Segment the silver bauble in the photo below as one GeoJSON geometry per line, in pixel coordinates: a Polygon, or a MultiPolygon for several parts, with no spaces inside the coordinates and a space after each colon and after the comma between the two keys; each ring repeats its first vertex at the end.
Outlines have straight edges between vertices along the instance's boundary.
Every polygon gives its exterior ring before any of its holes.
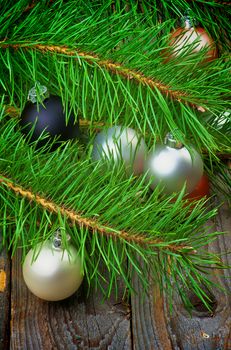
{"type": "Polygon", "coordinates": [[[190,151],[185,148],[181,143],[176,141],[170,132],[166,137],[164,145],[156,145],[155,150],[149,154],[145,163],[145,171],[147,174],[148,179],[152,178],[151,187],[153,190],[158,184],[162,184],[163,192],[167,194],[170,194],[174,192],[179,192],[183,187],[185,183],[186,187],[186,192],[189,193],[193,191],[203,174],[203,162],[200,155],[194,148],[190,147],[190,151]]]}
{"type": "Polygon", "coordinates": [[[217,130],[221,131],[224,126],[226,128],[226,132],[229,132],[230,134],[231,126],[231,110],[226,110],[214,119],[214,121],[210,122],[214,128],[215,127],[217,130]]]}
{"type": "Polygon", "coordinates": [[[99,133],[96,137],[94,141],[92,155],[92,160],[97,161],[95,160],[108,159],[108,160],[113,159],[113,163],[118,163],[123,160],[127,170],[137,175],[143,173],[144,162],[146,155],[147,151],[147,147],[143,138],[139,137],[135,130],[131,128],[123,128],[120,126],[115,126],[99,133]]]}
{"type": "Polygon", "coordinates": [[[79,287],[83,279],[82,266],[81,260],[77,253],[76,247],[70,244],[67,250],[59,246],[56,247],[53,242],[47,241],[36,246],[35,250],[31,249],[26,256],[23,266],[23,274],[24,280],[29,290],[39,298],[49,301],[56,301],[64,299],[72,295],[79,287]]]}

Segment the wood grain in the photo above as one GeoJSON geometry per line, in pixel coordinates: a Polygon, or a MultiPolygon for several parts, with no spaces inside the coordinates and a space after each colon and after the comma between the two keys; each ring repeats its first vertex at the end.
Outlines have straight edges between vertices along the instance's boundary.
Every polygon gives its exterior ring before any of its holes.
{"type": "MultiPolygon", "coordinates": [[[[10,318],[10,313],[9,315],[10,307],[10,260],[5,250],[1,250],[1,247],[0,249],[0,350],[4,350],[8,348],[9,344],[9,340],[10,318]]],[[[2,240],[1,233],[0,234],[0,248],[1,246],[2,240]]]]}
{"type": "Polygon", "coordinates": [[[84,285],[77,293],[70,298],[61,302],[49,302],[43,301],[37,298],[28,291],[23,281],[20,260],[20,253],[19,251],[13,260],[12,269],[12,308],[11,349],[14,350],[61,349],[65,350],[70,349],[111,349],[131,350],[131,341],[129,311],[126,305],[118,302],[113,294],[109,301],[102,302],[102,295],[99,293],[92,293],[87,299],[86,294],[86,289],[84,285]]]}
{"type": "MultiPolygon", "coordinates": [[[[220,283],[227,290],[227,294],[214,288],[211,292],[215,302],[214,307],[216,308],[212,314],[208,313],[199,303],[194,305],[196,306],[191,318],[184,308],[179,298],[175,297],[174,304],[173,314],[169,314],[167,301],[160,296],[156,298],[152,297],[159,292],[155,288],[151,290],[149,296],[142,301],[141,294],[132,297],[131,301],[132,311],[132,318],[134,349],[138,350],[160,349],[166,350],[170,349],[197,350],[231,350],[231,270],[228,269],[223,272],[214,271],[213,281],[220,283]]],[[[217,230],[230,232],[229,234],[220,236],[214,243],[209,245],[208,249],[212,252],[224,252],[231,251],[231,215],[230,210],[227,205],[223,205],[220,209],[216,221],[217,230]]],[[[231,266],[231,256],[227,254],[223,256],[223,260],[227,265],[231,266]]],[[[138,280],[136,276],[134,282],[136,290],[142,290],[138,280]]]]}
{"type": "MultiPolygon", "coordinates": [[[[168,350],[172,349],[171,343],[165,319],[165,315],[163,309],[164,305],[163,298],[159,293],[158,288],[152,287],[148,296],[143,297],[141,292],[136,295],[132,295],[131,299],[132,317],[132,323],[133,345],[135,350],[139,350],[143,349],[148,350],[168,350]]],[[[137,277],[134,277],[134,286],[137,291],[142,291],[142,287],[140,281],[137,277]]]]}

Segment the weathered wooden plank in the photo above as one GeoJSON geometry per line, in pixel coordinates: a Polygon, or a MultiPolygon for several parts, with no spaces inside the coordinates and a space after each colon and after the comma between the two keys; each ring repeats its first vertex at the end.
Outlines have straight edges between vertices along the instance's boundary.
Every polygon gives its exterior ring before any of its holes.
{"type": "MultiPolygon", "coordinates": [[[[191,319],[189,317],[177,301],[173,317],[169,321],[169,328],[175,340],[175,347],[179,346],[179,347],[187,350],[206,349],[210,350],[211,349],[217,350],[222,349],[231,349],[231,296],[215,288],[211,292],[212,297],[216,303],[214,313],[210,314],[206,312],[198,305],[196,306],[191,319]]],[[[215,252],[223,252],[231,250],[231,221],[230,211],[227,205],[225,205],[220,208],[216,223],[218,230],[225,231],[229,231],[230,233],[224,236],[220,236],[214,243],[209,245],[209,250],[215,252]]],[[[218,282],[225,287],[227,291],[231,292],[231,270],[229,269],[220,274],[217,270],[214,274],[214,282],[218,282]]],[[[224,254],[223,259],[226,264],[231,264],[231,257],[224,254]]]]}
{"type": "Polygon", "coordinates": [[[134,350],[154,350],[158,349],[165,350],[170,350],[172,349],[165,318],[164,309],[163,297],[159,293],[158,288],[150,288],[150,292],[149,295],[144,297],[141,295],[142,291],[142,286],[139,279],[135,276],[133,281],[135,289],[141,292],[136,295],[133,294],[131,298],[132,318],[132,324],[133,344],[134,350]]]}
{"type": "MultiPolygon", "coordinates": [[[[10,326],[10,316],[9,312],[10,308],[10,260],[5,250],[1,250],[1,247],[0,250],[0,350],[5,350],[8,348],[9,344],[10,336],[9,332],[10,326]]],[[[0,234],[0,248],[1,246],[2,240],[1,233],[0,234]]]]}
{"type": "Polygon", "coordinates": [[[112,349],[131,350],[131,341],[129,313],[127,306],[117,302],[114,295],[108,300],[102,303],[102,296],[99,292],[93,293],[87,298],[86,295],[86,289],[84,285],[80,289],[75,295],[68,299],[61,302],[46,302],[37,298],[28,291],[23,281],[20,260],[20,252],[18,252],[12,263],[12,301],[11,350],[61,349],[65,350],[84,349],[112,349]]]}
{"type": "MultiPolygon", "coordinates": [[[[231,349],[231,298],[229,293],[229,295],[215,289],[211,291],[211,295],[214,302],[214,311],[211,315],[207,312],[198,300],[192,298],[195,308],[191,318],[180,302],[176,295],[174,302],[174,308],[172,314],[169,315],[167,301],[160,296],[154,299],[152,290],[149,295],[143,302],[138,293],[137,297],[133,295],[131,300],[132,310],[132,328],[134,348],[137,350],[161,349],[165,350],[172,349],[195,350],[225,350],[231,349]]],[[[226,204],[220,208],[218,217],[216,221],[217,229],[221,231],[229,231],[230,233],[220,237],[213,243],[209,245],[209,250],[215,252],[220,252],[231,251],[231,216],[230,210],[226,204]]],[[[221,272],[214,273],[214,281],[218,282],[227,289],[226,290],[231,292],[231,269],[221,272]]],[[[225,263],[231,265],[231,257],[224,254],[223,259],[225,263]]],[[[142,290],[136,277],[134,281],[137,290],[142,290]]],[[[154,294],[158,292],[154,289],[154,294]]]]}

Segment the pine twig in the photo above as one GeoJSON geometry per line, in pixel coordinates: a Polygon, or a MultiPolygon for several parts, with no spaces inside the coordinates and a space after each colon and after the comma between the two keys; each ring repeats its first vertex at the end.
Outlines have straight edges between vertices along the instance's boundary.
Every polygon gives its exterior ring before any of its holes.
{"type": "MultiPolygon", "coordinates": [[[[106,237],[111,237],[115,239],[120,239],[124,241],[131,242],[135,243],[142,246],[149,245],[153,245],[153,246],[165,243],[162,239],[148,239],[145,235],[141,234],[131,234],[124,231],[120,231],[116,232],[111,227],[106,227],[101,224],[96,220],[91,218],[87,218],[78,213],[74,211],[57,204],[54,202],[34,193],[30,190],[24,188],[20,186],[14,185],[7,177],[0,173],[0,183],[5,186],[16,194],[21,196],[27,200],[35,202],[44,209],[54,214],[60,213],[64,216],[68,218],[72,224],[76,224],[80,227],[84,227],[94,234],[94,233],[98,232],[106,237]]],[[[197,254],[193,247],[181,245],[169,244],[164,244],[164,248],[170,251],[180,253],[184,250],[190,251],[191,254],[197,254]]],[[[161,247],[153,247],[153,249],[161,249],[161,247]]]]}
{"type": "MultiPolygon", "coordinates": [[[[90,126],[94,127],[94,130],[101,130],[99,129],[106,125],[105,124],[104,122],[94,122],[84,119],[79,119],[79,123],[81,127],[90,127],[90,126]]],[[[5,112],[11,116],[12,117],[16,117],[20,115],[20,109],[13,106],[9,106],[9,105],[5,107],[5,112]]],[[[231,159],[231,153],[217,152],[216,155],[219,159],[223,160],[227,160],[231,159]]],[[[202,149],[202,153],[204,154],[208,154],[208,152],[206,149],[202,149]]],[[[160,137],[156,136],[156,140],[160,139],[158,138],[160,137]]]]}
{"type": "Polygon", "coordinates": [[[99,66],[104,68],[113,73],[120,75],[129,80],[133,80],[137,82],[147,86],[154,90],[154,89],[158,88],[161,92],[179,102],[183,102],[186,104],[188,104],[194,108],[201,108],[200,106],[193,103],[182,100],[182,97],[191,97],[188,95],[180,91],[174,90],[176,91],[171,90],[171,87],[164,84],[144,75],[144,74],[131,69],[125,67],[119,63],[112,62],[109,60],[105,60],[101,59],[98,55],[85,52],[78,49],[73,50],[65,46],[50,45],[34,44],[8,44],[3,41],[0,44],[0,48],[12,48],[16,50],[19,49],[33,49],[38,50],[42,52],[49,52],[55,54],[60,54],[71,57],[77,56],[84,59],[91,64],[95,63],[99,66]]]}
{"type": "MultiPolygon", "coordinates": [[[[84,119],[80,119],[79,122],[81,127],[87,127],[92,126],[96,129],[97,129],[104,126],[106,124],[103,122],[94,122],[84,119]]],[[[20,109],[13,106],[7,105],[5,108],[5,112],[11,117],[18,117],[20,114],[20,109]]]]}

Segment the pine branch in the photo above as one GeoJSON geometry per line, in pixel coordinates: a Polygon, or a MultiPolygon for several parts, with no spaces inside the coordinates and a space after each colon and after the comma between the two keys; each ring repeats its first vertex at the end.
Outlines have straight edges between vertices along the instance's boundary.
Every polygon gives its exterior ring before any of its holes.
{"type": "Polygon", "coordinates": [[[157,239],[148,239],[145,234],[141,235],[133,235],[128,233],[124,231],[120,231],[116,232],[116,230],[112,228],[103,226],[96,220],[86,218],[80,214],[72,210],[63,207],[36,194],[29,190],[23,188],[23,187],[15,185],[10,181],[5,178],[7,177],[0,173],[0,182],[9,189],[13,191],[16,195],[18,194],[24,198],[30,201],[34,201],[44,209],[54,214],[60,213],[64,216],[68,218],[72,223],[72,224],[76,224],[80,227],[85,227],[93,233],[98,232],[106,237],[111,237],[117,239],[119,238],[128,242],[132,242],[141,245],[146,245],[155,246],[162,245],[166,249],[173,252],[179,253],[182,251],[190,251],[191,254],[197,252],[191,247],[182,245],[166,244],[163,240],[157,239]]]}
{"type": "MultiPolygon", "coordinates": [[[[80,126],[83,127],[94,127],[95,130],[101,129],[102,127],[106,125],[104,122],[99,122],[93,121],[93,122],[89,120],[83,119],[80,118],[79,121],[80,126]]],[[[6,114],[12,117],[19,117],[20,115],[20,109],[13,106],[6,105],[4,108],[6,114]]]]}
{"type": "MultiPolygon", "coordinates": [[[[184,217],[188,215],[187,210],[181,200],[183,192],[175,204],[170,204],[168,199],[158,202],[158,191],[149,199],[145,205],[140,202],[137,192],[145,193],[148,189],[148,184],[143,187],[142,181],[135,184],[133,178],[120,182],[118,177],[122,176],[117,173],[117,184],[114,172],[102,173],[100,169],[80,159],[77,163],[71,152],[76,153],[76,145],[51,154],[41,158],[32,153],[30,148],[26,147],[23,138],[14,129],[15,119],[10,119],[7,123],[3,123],[1,133],[3,137],[0,147],[1,153],[5,155],[5,159],[0,169],[8,169],[7,178],[17,178],[16,183],[31,183],[33,190],[26,190],[25,185],[21,186],[14,185],[12,181],[6,180],[7,188],[11,188],[16,193],[18,192],[30,201],[32,200],[43,207],[56,213],[62,213],[71,220],[75,221],[79,227],[85,226],[93,232],[98,229],[103,234],[108,232],[115,236],[131,239],[138,243],[149,243],[158,245],[158,242],[164,242],[160,237],[168,238],[163,245],[192,246],[182,243],[180,237],[193,229],[192,222],[196,234],[200,220],[193,222],[193,217],[198,214],[202,215],[202,203],[198,204],[191,214],[191,218],[184,223],[184,217]],[[183,224],[174,228],[172,224],[172,218],[176,216],[178,210],[183,224]],[[170,230],[176,230],[169,244],[168,235],[159,232],[169,226],[170,230]],[[47,195],[41,196],[37,193],[39,187],[39,192],[45,192],[51,200],[47,200],[47,195]],[[19,170],[23,165],[23,172],[19,170]],[[121,215],[117,215],[119,209],[121,215]],[[131,217],[127,217],[130,211],[131,217]],[[167,216],[162,215],[167,212],[167,216]]],[[[86,155],[82,154],[85,159],[86,155]]]]}
{"type": "MultiPolygon", "coordinates": [[[[152,78],[147,77],[142,73],[123,67],[123,65],[119,63],[115,63],[108,60],[104,60],[95,54],[94,55],[80,50],[76,48],[75,50],[71,50],[70,48],[63,46],[32,44],[28,45],[24,44],[4,44],[4,42],[0,42],[0,48],[8,48],[10,47],[16,50],[20,48],[27,49],[32,49],[37,50],[43,52],[49,52],[53,54],[59,54],[71,57],[75,57],[77,59],[80,57],[84,59],[91,64],[92,63],[96,64],[100,67],[106,68],[106,69],[115,74],[118,74],[127,79],[130,80],[132,79],[155,90],[156,88],[168,96],[169,96],[177,101],[182,101],[182,97],[184,97],[183,103],[187,103],[187,95],[182,92],[173,90],[168,86],[160,82],[156,81],[152,78]]],[[[189,102],[190,105],[198,109],[200,106],[193,103],[189,102]]]]}
{"type": "Polygon", "coordinates": [[[202,266],[209,274],[209,269],[214,266],[224,268],[218,256],[201,251],[202,247],[215,239],[221,232],[213,232],[203,225],[216,215],[216,209],[208,210],[204,206],[204,201],[198,201],[193,208],[182,200],[184,193],[161,198],[159,189],[149,194],[148,185],[144,183],[144,179],[124,178],[124,168],[119,171],[101,171],[99,165],[88,161],[89,157],[87,148],[82,154],[77,143],[62,145],[57,151],[45,154],[41,151],[35,151],[36,144],[28,146],[17,127],[17,119],[6,117],[1,107],[0,137],[0,154],[4,155],[0,164],[0,174],[6,174],[2,176],[0,189],[1,225],[5,242],[8,242],[13,254],[19,246],[23,248],[25,254],[29,246],[35,247],[42,240],[48,239],[57,227],[62,227],[70,234],[82,258],[87,281],[91,286],[93,281],[99,285],[104,278],[98,269],[99,262],[103,263],[108,271],[108,289],[103,291],[108,296],[116,283],[118,275],[123,277],[126,287],[132,290],[131,279],[132,273],[136,272],[144,285],[148,285],[150,272],[153,279],[171,295],[172,281],[174,281],[174,288],[178,290],[183,300],[187,300],[187,291],[182,290],[182,281],[186,285],[190,275],[190,288],[198,293],[201,283],[209,284],[208,277],[200,275],[202,266]],[[143,262],[142,269],[137,255],[143,262]],[[130,266],[127,270],[127,260],[130,266]],[[162,278],[164,275],[164,287],[162,278]]]}
{"type": "MultiPolygon", "coordinates": [[[[67,4],[58,0],[49,7],[39,3],[28,15],[19,20],[20,5],[17,9],[17,26],[13,15],[8,17],[8,12],[1,21],[3,25],[2,36],[4,49],[0,51],[0,58],[4,71],[1,80],[3,94],[7,91],[8,103],[19,105],[23,108],[26,89],[32,85],[34,80],[38,80],[61,96],[66,107],[69,103],[76,116],[80,114],[85,120],[91,120],[91,125],[102,122],[111,125],[117,123],[133,127],[149,137],[150,146],[156,138],[171,130],[179,129],[179,134],[188,136],[199,149],[203,147],[211,154],[225,150],[229,151],[229,139],[223,136],[228,125],[219,135],[205,120],[205,114],[198,111],[207,109],[212,115],[218,115],[229,107],[228,65],[223,62],[222,58],[209,65],[200,65],[203,54],[191,58],[185,55],[184,60],[176,60],[165,64],[160,54],[166,47],[166,40],[174,21],[150,24],[144,9],[144,15],[136,14],[136,6],[129,1],[129,11],[114,12],[110,15],[109,4],[102,7],[98,2],[92,10],[88,12],[86,2],[78,2],[78,6],[72,1],[67,4]],[[38,24],[31,31],[31,19],[38,24]],[[44,25],[49,17],[53,26],[44,25]],[[200,107],[192,112],[191,106],[196,104],[200,107]],[[44,51],[45,47],[53,51],[55,47],[60,52],[44,51]],[[57,7],[62,13],[62,17],[57,16],[57,7]],[[6,32],[5,27],[15,29],[6,32]],[[19,47],[13,51],[11,47],[19,47]],[[171,94],[175,94],[176,102],[171,94]],[[35,49],[38,45],[42,50],[35,49]]],[[[25,2],[21,1],[21,7],[25,9],[25,2]]]]}
{"type": "MultiPolygon", "coordinates": [[[[81,127],[92,128],[96,131],[98,131],[102,129],[102,127],[105,127],[107,123],[103,122],[98,122],[79,118],[79,123],[81,127]]],[[[19,117],[20,113],[20,109],[13,106],[8,106],[5,106],[5,113],[11,116],[12,117],[19,117]]],[[[231,159],[231,153],[225,152],[227,153],[223,152],[219,151],[221,152],[216,152],[216,157],[222,160],[226,160],[231,159]]],[[[206,155],[209,153],[207,149],[203,149],[201,150],[202,154],[206,155]]],[[[159,135],[155,135],[155,139],[157,142],[161,140],[161,136],[159,135]]],[[[148,134],[147,137],[149,136],[148,134]]]]}

